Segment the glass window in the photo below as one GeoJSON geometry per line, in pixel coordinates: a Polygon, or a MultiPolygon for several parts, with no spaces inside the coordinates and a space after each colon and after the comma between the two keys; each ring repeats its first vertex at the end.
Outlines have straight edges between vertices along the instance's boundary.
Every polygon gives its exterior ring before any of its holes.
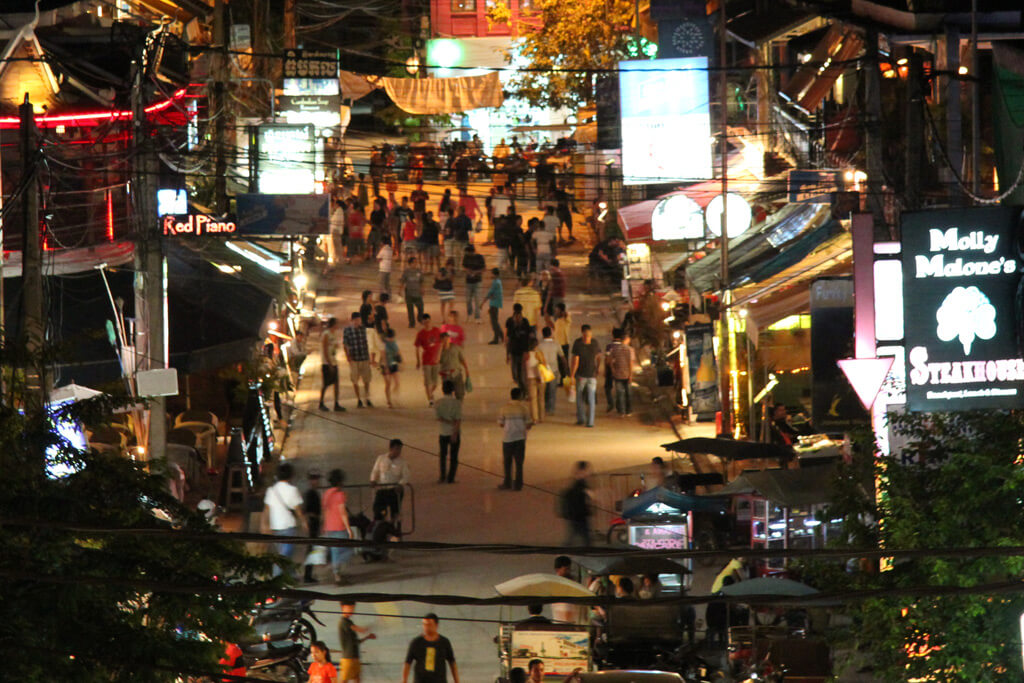
{"type": "Polygon", "coordinates": [[[451,6],[452,12],[459,12],[463,13],[468,12],[476,12],[476,0],[452,0],[452,4],[451,6]]]}

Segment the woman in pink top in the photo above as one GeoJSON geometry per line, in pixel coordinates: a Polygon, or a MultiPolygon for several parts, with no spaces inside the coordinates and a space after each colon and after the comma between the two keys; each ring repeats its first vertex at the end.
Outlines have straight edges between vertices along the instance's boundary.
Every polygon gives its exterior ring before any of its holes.
{"type": "MultiPolygon", "coordinates": [[[[323,532],[326,537],[337,539],[349,539],[353,537],[346,506],[347,496],[342,487],[345,480],[345,473],[340,469],[334,469],[329,473],[328,480],[331,486],[323,497],[323,532]]],[[[351,558],[353,554],[352,548],[332,546],[330,549],[332,569],[336,583],[343,583],[340,570],[351,558]]]]}

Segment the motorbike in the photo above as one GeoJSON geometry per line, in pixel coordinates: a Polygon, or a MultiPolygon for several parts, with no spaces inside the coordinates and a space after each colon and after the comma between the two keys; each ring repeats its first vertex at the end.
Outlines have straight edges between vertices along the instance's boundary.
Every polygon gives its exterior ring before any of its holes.
{"type": "Polygon", "coordinates": [[[236,665],[245,667],[247,677],[256,679],[286,683],[305,683],[308,678],[305,664],[307,650],[300,644],[287,641],[281,642],[264,642],[240,645],[241,654],[236,660],[236,665]]]}
{"type": "Polygon", "coordinates": [[[301,599],[279,598],[259,605],[253,610],[251,621],[256,637],[255,643],[282,642],[288,641],[301,646],[303,659],[308,656],[310,646],[318,639],[316,628],[310,619],[321,626],[325,626],[311,609],[313,599],[301,599]]]}

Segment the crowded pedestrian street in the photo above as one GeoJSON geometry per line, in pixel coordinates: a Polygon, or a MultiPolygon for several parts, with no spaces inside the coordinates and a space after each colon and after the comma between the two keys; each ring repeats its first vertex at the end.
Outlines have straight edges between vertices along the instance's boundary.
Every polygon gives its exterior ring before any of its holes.
{"type": "MultiPolygon", "coordinates": [[[[466,319],[462,287],[456,287],[456,307],[466,335],[465,350],[473,385],[463,402],[462,443],[455,483],[438,483],[438,422],[424,394],[422,375],[415,367],[414,331],[406,326],[404,301],[393,301],[388,312],[404,359],[394,409],[385,407],[383,378],[376,371],[369,389],[373,408],[357,408],[345,360],[340,363],[342,412],[317,410],[320,387],[319,356],[311,354],[304,366],[305,376],[296,395],[296,414],[281,457],[294,464],[301,480],[305,471],[341,468],[346,472],[350,514],[361,509],[371,517],[372,492],[366,487],[375,458],[387,451],[390,438],[401,438],[411,474],[411,494],[403,504],[404,540],[423,541],[560,545],[566,537],[565,522],[557,515],[558,494],[568,486],[571,469],[577,460],[588,460],[594,468],[593,485],[601,508],[594,518],[594,542],[603,544],[613,502],[609,494],[600,490],[613,472],[641,472],[654,456],[666,454],[659,445],[678,438],[666,421],[645,425],[638,416],[626,418],[609,409],[599,388],[594,429],[576,424],[576,405],[569,402],[565,391],[558,392],[555,414],[529,430],[524,463],[524,484],[521,491],[502,490],[502,431],[497,418],[513,384],[503,345],[489,345],[491,326],[466,319]]],[[[356,557],[344,570],[345,586],[337,587],[324,567],[316,589],[343,594],[347,591],[493,597],[495,584],[524,573],[551,571],[552,556],[396,551],[390,561],[367,563],[356,557]]],[[[408,601],[357,605],[358,623],[371,626],[378,638],[363,645],[363,679],[370,682],[398,680],[408,641],[420,631],[420,616],[434,610],[441,618],[440,629],[453,643],[462,681],[490,681],[498,674],[497,633],[500,608],[427,606],[408,601]]],[[[573,340],[583,324],[590,324],[600,344],[608,344],[620,298],[610,293],[589,293],[585,286],[586,244],[561,249],[558,255],[568,276],[567,307],[573,319],[573,340]]],[[[378,287],[376,263],[340,266],[321,282],[317,297],[320,314],[344,321],[360,307],[360,292],[378,287]]],[[[331,647],[337,647],[337,603],[318,601],[314,608],[328,626],[322,636],[331,647]]],[[[502,323],[510,314],[515,279],[504,271],[505,295],[502,323]]],[[[678,427],[682,436],[714,435],[711,424],[678,427]]],[[[426,312],[437,319],[441,308],[437,297],[426,294],[426,312]]],[[[489,269],[495,264],[495,247],[480,245],[489,269]]],[[[527,616],[525,608],[505,608],[504,616],[514,620],[527,616]]],[[[314,332],[308,347],[320,348],[314,332]]],[[[442,193],[428,185],[427,190],[435,197],[442,193]]]]}

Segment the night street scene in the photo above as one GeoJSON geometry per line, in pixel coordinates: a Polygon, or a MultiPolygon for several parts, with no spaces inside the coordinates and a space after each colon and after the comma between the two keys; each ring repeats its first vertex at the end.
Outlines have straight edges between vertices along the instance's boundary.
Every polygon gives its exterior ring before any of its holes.
{"type": "Polygon", "coordinates": [[[1024,682],[1024,1],[993,0],[2,0],[0,21],[0,681],[94,683],[721,683],[1024,682]]]}

